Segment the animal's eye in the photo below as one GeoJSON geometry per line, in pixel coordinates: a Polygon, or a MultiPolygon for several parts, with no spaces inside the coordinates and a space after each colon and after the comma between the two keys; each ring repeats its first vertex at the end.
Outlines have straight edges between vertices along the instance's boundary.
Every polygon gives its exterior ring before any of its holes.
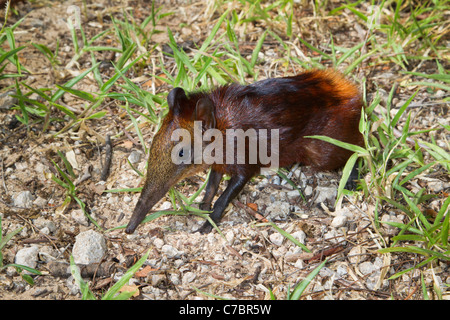
{"type": "Polygon", "coordinates": [[[182,158],[183,158],[184,154],[184,149],[181,149],[179,152],[179,157],[182,158]]]}

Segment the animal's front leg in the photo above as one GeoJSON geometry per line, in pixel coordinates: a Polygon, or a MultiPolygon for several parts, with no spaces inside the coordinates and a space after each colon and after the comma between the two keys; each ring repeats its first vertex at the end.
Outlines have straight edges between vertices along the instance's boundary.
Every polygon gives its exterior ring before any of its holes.
{"type": "Polygon", "coordinates": [[[213,199],[216,194],[220,184],[223,174],[211,169],[211,170],[207,184],[205,188],[205,194],[203,199],[199,207],[201,210],[210,211],[211,209],[211,204],[213,199]]]}
{"type": "MultiPolygon", "coordinates": [[[[213,208],[213,212],[209,215],[215,223],[219,222],[222,216],[224,211],[228,205],[239,193],[243,188],[250,178],[246,176],[232,176],[229,181],[227,187],[220,197],[216,201],[213,208]]],[[[199,230],[202,234],[209,233],[212,229],[212,225],[207,220],[199,230]]]]}

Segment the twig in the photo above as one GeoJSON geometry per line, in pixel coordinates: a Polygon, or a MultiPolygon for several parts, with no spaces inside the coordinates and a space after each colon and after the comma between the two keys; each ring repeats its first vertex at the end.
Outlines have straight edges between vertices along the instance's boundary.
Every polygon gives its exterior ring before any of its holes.
{"type": "Polygon", "coordinates": [[[5,181],[4,172],[4,166],[3,157],[1,157],[1,161],[2,173],[2,180],[5,191],[5,195],[6,193],[7,195],[8,191],[5,181]]]}
{"type": "Polygon", "coordinates": [[[104,181],[106,181],[109,174],[112,158],[112,144],[111,142],[110,135],[108,135],[106,136],[105,145],[105,152],[106,154],[104,166],[102,170],[101,176],[101,180],[104,181]]]}

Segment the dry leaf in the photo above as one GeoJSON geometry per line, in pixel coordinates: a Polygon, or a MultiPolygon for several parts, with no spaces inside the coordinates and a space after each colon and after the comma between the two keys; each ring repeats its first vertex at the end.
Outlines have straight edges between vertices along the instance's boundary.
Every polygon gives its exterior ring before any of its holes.
{"type": "Polygon", "coordinates": [[[147,265],[141,270],[135,273],[135,276],[138,277],[146,277],[149,273],[153,271],[157,271],[159,269],[152,268],[151,266],[147,265]]]}
{"type": "Polygon", "coordinates": [[[80,170],[79,167],[78,163],[76,159],[76,156],[73,150],[69,150],[71,151],[66,152],[66,157],[69,162],[71,165],[73,169],[80,170]]]}
{"type": "Polygon", "coordinates": [[[119,290],[119,292],[134,292],[133,297],[135,297],[139,296],[139,287],[135,285],[123,285],[119,290]]]}
{"type": "Polygon", "coordinates": [[[103,193],[106,188],[107,187],[103,184],[97,185],[93,183],[92,182],[90,186],[91,190],[100,195],[103,193]]]}
{"type": "Polygon", "coordinates": [[[123,142],[122,145],[124,147],[127,149],[131,149],[133,146],[133,142],[129,140],[127,140],[123,142]]]}
{"type": "Polygon", "coordinates": [[[254,210],[254,211],[258,211],[258,205],[255,203],[247,203],[247,206],[254,210]]]}

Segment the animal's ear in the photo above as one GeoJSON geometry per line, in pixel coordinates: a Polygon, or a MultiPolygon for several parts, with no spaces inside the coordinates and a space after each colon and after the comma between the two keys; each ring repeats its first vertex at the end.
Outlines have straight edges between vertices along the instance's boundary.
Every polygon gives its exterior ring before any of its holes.
{"type": "Polygon", "coordinates": [[[209,129],[214,128],[216,127],[215,110],[213,102],[208,98],[202,98],[198,100],[193,116],[194,120],[195,121],[202,121],[202,127],[205,129],[209,129]]]}
{"type": "Polygon", "coordinates": [[[172,89],[168,95],[167,99],[168,105],[170,110],[176,114],[179,114],[181,106],[183,102],[183,101],[187,99],[186,95],[183,89],[178,87],[177,87],[173,89],[172,89]]]}

